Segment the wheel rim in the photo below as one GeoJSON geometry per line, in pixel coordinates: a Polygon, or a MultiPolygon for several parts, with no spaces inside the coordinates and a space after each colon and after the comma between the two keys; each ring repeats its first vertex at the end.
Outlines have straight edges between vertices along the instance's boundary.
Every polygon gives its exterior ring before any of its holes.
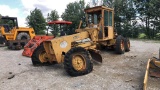
{"type": "Polygon", "coordinates": [[[128,48],[130,48],[130,42],[127,42],[128,48]]]}
{"type": "Polygon", "coordinates": [[[121,41],[121,50],[124,50],[124,43],[125,42],[121,41]]]}
{"type": "Polygon", "coordinates": [[[72,64],[74,69],[78,71],[82,71],[86,68],[86,64],[85,59],[82,55],[74,55],[72,58],[72,64]]]}
{"type": "Polygon", "coordinates": [[[42,51],[39,55],[39,60],[42,62],[47,62],[48,60],[48,59],[47,55],[45,51],[42,51]]]}

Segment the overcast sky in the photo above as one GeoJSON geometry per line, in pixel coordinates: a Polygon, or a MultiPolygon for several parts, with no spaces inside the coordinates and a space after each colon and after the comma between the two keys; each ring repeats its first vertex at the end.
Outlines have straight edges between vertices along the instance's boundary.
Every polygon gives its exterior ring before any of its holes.
{"type": "MultiPolygon", "coordinates": [[[[0,14],[4,16],[9,15],[7,16],[13,17],[17,17],[19,22],[19,26],[26,26],[25,21],[25,17],[26,19],[27,15],[29,15],[31,10],[35,10],[33,9],[36,8],[36,7],[42,11],[43,15],[47,15],[48,12],[49,14],[51,10],[55,10],[55,9],[57,10],[59,15],[61,15],[64,11],[66,9],[66,5],[70,3],[76,1],[80,1],[78,0],[0,0],[0,14]]],[[[91,0],[85,0],[86,4],[87,3],[91,0]]]]}

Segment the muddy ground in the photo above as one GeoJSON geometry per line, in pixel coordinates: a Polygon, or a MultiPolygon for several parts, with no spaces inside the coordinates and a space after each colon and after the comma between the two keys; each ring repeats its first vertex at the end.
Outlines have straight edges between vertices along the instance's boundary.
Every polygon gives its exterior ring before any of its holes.
{"type": "MultiPolygon", "coordinates": [[[[102,64],[96,63],[94,63],[94,70],[89,74],[82,76],[76,77],[72,77],[68,76],[64,69],[62,64],[49,66],[42,66],[34,67],[31,62],[31,59],[27,57],[22,56],[21,54],[23,50],[17,51],[8,50],[6,47],[0,47],[0,63],[1,61],[0,70],[0,90],[142,90],[143,84],[143,80],[145,72],[146,64],[149,58],[153,57],[154,56],[158,57],[158,53],[160,45],[160,43],[156,43],[155,41],[143,41],[131,40],[131,51],[126,53],[122,55],[118,55],[113,52],[115,51],[108,51],[106,50],[102,51],[103,62],[102,64]]],[[[160,88],[160,79],[149,78],[150,82],[148,85],[148,90],[159,90],[160,88]]]]}

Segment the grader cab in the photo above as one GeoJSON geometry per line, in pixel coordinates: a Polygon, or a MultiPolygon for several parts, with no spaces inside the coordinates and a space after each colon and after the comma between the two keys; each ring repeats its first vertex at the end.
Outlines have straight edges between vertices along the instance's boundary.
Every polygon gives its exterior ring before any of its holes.
{"type": "Polygon", "coordinates": [[[95,60],[99,62],[102,62],[102,58],[100,54],[100,50],[97,49],[98,46],[109,47],[113,47],[116,51],[117,53],[122,54],[126,51],[130,51],[130,44],[129,39],[127,39],[119,35],[119,37],[116,33],[114,29],[114,10],[106,7],[104,6],[99,6],[90,8],[84,10],[86,14],[87,27],[85,28],[80,28],[81,26],[81,22],[78,29],[75,30],[77,34],[68,35],[52,39],[53,40],[48,40],[43,42],[43,45],[39,46],[33,53],[31,57],[33,65],[42,65],[47,64],[62,63],[64,64],[64,68],[69,75],[73,76],[77,76],[86,74],[91,72],[93,68],[93,65],[92,60],[95,60]]]}

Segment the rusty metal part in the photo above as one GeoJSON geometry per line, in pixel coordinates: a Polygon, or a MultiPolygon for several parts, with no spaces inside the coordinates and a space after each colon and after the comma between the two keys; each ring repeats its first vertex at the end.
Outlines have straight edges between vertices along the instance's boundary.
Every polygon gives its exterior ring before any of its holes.
{"type": "Polygon", "coordinates": [[[98,50],[94,50],[92,49],[90,50],[89,51],[89,52],[92,58],[92,60],[98,61],[98,62],[102,63],[102,56],[101,56],[99,51],[98,50]]]}
{"type": "Polygon", "coordinates": [[[160,78],[160,60],[154,57],[153,57],[151,61],[150,62],[150,68],[149,72],[150,76],[160,78]]]}
{"type": "Polygon", "coordinates": [[[53,36],[36,36],[28,42],[24,47],[24,50],[22,54],[24,56],[31,57],[34,51],[42,42],[47,40],[52,39],[55,37],[53,36]]]}

